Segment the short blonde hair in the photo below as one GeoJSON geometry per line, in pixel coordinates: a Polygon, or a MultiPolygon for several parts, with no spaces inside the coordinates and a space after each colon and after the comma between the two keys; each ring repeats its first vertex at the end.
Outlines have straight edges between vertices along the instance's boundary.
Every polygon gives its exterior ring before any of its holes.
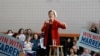
{"type": "Polygon", "coordinates": [[[48,13],[49,15],[51,11],[52,12],[53,12],[56,18],[57,16],[57,12],[54,10],[49,10],[48,13]]]}

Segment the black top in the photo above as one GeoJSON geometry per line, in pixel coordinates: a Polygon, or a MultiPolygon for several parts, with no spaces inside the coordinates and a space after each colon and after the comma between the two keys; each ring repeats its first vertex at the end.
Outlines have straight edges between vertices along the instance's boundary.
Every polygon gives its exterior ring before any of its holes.
{"type": "Polygon", "coordinates": [[[52,45],[52,36],[51,31],[52,33],[51,29],[52,31],[52,24],[49,24],[48,35],[47,41],[47,45],[52,45]]]}

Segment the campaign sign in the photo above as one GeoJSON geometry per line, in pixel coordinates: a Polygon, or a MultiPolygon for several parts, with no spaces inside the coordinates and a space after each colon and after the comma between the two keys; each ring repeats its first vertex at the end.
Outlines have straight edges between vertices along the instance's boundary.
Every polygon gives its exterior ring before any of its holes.
{"type": "Polygon", "coordinates": [[[77,43],[77,45],[82,47],[85,48],[89,49],[96,52],[100,52],[100,35],[98,34],[93,33],[85,30],[83,30],[80,35],[79,39],[77,43]]]}
{"type": "Polygon", "coordinates": [[[19,56],[19,53],[20,51],[23,47],[22,42],[19,40],[13,37],[0,33],[0,56],[19,56]]]}

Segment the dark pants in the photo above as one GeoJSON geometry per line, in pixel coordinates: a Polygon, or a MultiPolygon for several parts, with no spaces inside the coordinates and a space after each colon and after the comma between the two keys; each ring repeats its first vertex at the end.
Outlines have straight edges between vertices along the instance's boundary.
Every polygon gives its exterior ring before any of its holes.
{"type": "Polygon", "coordinates": [[[45,55],[46,50],[41,48],[35,51],[38,53],[35,55],[40,56],[45,56],[46,54],[45,55]]]}

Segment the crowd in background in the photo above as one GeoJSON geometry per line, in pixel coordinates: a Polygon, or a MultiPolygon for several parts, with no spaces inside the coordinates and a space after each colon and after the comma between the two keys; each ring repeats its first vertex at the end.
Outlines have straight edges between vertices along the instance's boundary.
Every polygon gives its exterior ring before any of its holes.
{"type": "MultiPolygon", "coordinates": [[[[32,52],[36,52],[36,56],[45,56],[46,54],[46,49],[47,48],[43,47],[43,41],[40,40],[43,40],[43,34],[40,34],[40,35],[36,33],[33,34],[33,31],[29,28],[30,29],[26,29],[20,28],[17,33],[15,33],[11,30],[9,30],[7,31],[7,35],[12,36],[18,39],[23,42],[23,49],[25,52],[26,53],[27,51],[28,54],[26,55],[31,56],[34,54],[30,53],[32,52]],[[28,51],[32,51],[30,52],[28,51]]],[[[95,54],[97,53],[96,52],[89,50],[85,48],[80,47],[76,45],[78,40],[77,36],[75,39],[75,37],[73,38],[67,38],[65,41],[65,43],[61,43],[63,46],[64,44],[64,56],[80,56],[78,55],[83,56],[97,56],[95,55],[99,56],[98,55],[100,56],[100,53],[95,54]]],[[[93,32],[97,34],[100,34],[100,26],[97,27],[95,23],[91,24],[91,27],[89,29],[89,31],[93,32]]]]}
{"type": "Polygon", "coordinates": [[[23,49],[25,52],[25,54],[26,52],[28,56],[32,56],[33,54],[31,53],[36,52],[36,56],[40,56],[38,55],[44,56],[45,54],[45,48],[42,48],[40,47],[44,45],[42,44],[41,44],[40,40],[42,39],[43,35],[40,36],[38,33],[33,33],[31,29],[29,28],[30,29],[25,29],[25,30],[22,28],[21,27],[18,31],[18,33],[13,33],[13,31],[12,30],[8,30],[7,33],[7,35],[12,36],[20,40],[21,42],[22,40],[23,45],[23,49]]]}

